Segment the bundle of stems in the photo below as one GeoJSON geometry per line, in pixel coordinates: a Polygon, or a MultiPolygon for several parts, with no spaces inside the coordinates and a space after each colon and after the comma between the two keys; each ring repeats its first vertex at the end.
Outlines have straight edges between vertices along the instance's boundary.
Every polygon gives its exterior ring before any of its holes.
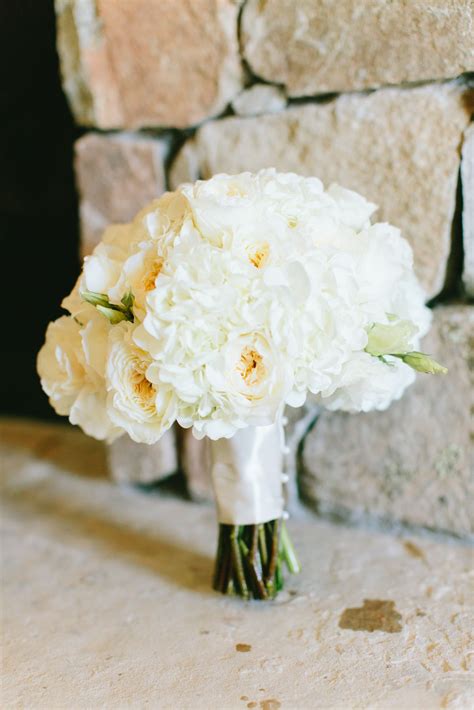
{"type": "Polygon", "coordinates": [[[265,523],[253,525],[238,525],[220,524],[213,584],[214,589],[224,594],[234,594],[249,599],[267,600],[274,598],[283,587],[283,564],[292,573],[299,573],[300,567],[284,521],[280,518],[265,523]]]}

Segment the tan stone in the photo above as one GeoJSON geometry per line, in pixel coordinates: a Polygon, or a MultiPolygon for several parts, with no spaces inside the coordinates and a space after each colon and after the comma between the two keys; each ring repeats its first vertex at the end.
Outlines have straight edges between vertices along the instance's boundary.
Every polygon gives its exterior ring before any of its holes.
{"type": "Polygon", "coordinates": [[[280,88],[271,85],[261,84],[255,84],[242,92],[235,97],[232,102],[232,107],[236,114],[243,116],[252,115],[258,115],[266,113],[278,113],[286,107],[287,101],[285,94],[280,88]]]}
{"type": "Polygon", "coordinates": [[[77,183],[80,195],[81,249],[83,255],[89,253],[98,242],[105,227],[112,223],[129,222],[140,209],[163,192],[165,188],[165,179],[163,162],[166,150],[166,143],[162,140],[121,133],[106,135],[90,132],[78,140],[75,145],[75,167],[77,183]]]}
{"type": "Polygon", "coordinates": [[[109,468],[112,478],[120,483],[141,484],[152,484],[177,472],[178,468],[178,463],[175,430],[171,429],[165,433],[157,443],[152,445],[138,444],[125,435],[121,437],[107,447],[109,468]]]}
{"type": "Polygon", "coordinates": [[[254,73],[266,80],[285,85],[290,96],[302,96],[377,87],[382,85],[450,78],[474,69],[474,43],[473,39],[474,7],[472,0],[363,0],[274,0],[267,2],[248,0],[244,8],[242,20],[242,42],[244,55],[254,73]]]}
{"type": "Polygon", "coordinates": [[[133,128],[155,126],[183,127],[198,123],[207,117],[219,113],[240,89],[242,71],[237,38],[237,17],[240,3],[232,0],[195,0],[177,5],[175,0],[56,0],[58,43],[64,87],[77,121],[82,124],[106,128],[133,128]]]}
{"type": "Polygon", "coordinates": [[[463,280],[466,291],[470,297],[474,297],[474,124],[471,124],[465,133],[464,141],[462,151],[461,172],[463,203],[463,234],[464,256],[463,280]]]}
{"type": "Polygon", "coordinates": [[[205,179],[218,172],[235,173],[272,166],[280,170],[319,176],[327,185],[333,181],[360,192],[381,207],[374,217],[380,221],[388,221],[400,227],[414,249],[416,269],[429,296],[437,295],[444,283],[448,256],[450,251],[452,218],[454,213],[462,134],[468,123],[472,106],[472,93],[454,83],[409,89],[384,89],[368,95],[345,95],[325,104],[310,104],[292,107],[282,113],[251,118],[228,118],[203,125],[172,166],[171,181],[173,185],[179,180],[196,178],[196,174],[185,175],[186,168],[197,169],[205,179]]]}
{"type": "Polygon", "coordinates": [[[472,502],[474,493],[472,431],[473,384],[472,365],[474,354],[474,306],[453,306],[435,308],[433,329],[423,344],[423,350],[432,354],[450,369],[444,378],[418,374],[416,382],[400,401],[395,403],[386,412],[354,415],[324,412],[304,442],[303,464],[300,480],[300,489],[304,497],[321,512],[356,519],[367,516],[393,523],[404,523],[465,535],[473,533],[472,502]]]}
{"type": "Polygon", "coordinates": [[[64,426],[5,421],[1,430],[2,488],[2,706],[6,708],[57,709],[171,708],[175,710],[248,710],[316,710],[366,708],[465,710],[472,704],[472,659],[469,655],[472,588],[472,554],[468,547],[429,536],[404,538],[375,531],[349,529],[315,519],[290,519],[288,524],[302,564],[302,574],[288,580],[286,590],[272,603],[247,603],[219,596],[210,589],[217,523],[212,509],[187,502],[116,487],[89,466],[94,458],[86,452],[97,445],[76,429],[62,442],[64,426]],[[350,613],[363,607],[375,610],[365,624],[349,619],[348,628],[340,628],[350,613]],[[401,631],[386,633],[394,614],[400,614],[401,631]]]}

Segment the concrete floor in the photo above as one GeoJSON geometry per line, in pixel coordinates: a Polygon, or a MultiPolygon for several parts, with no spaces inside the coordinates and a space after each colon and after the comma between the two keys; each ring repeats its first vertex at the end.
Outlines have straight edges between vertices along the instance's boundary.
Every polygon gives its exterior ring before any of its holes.
{"type": "Polygon", "coordinates": [[[67,427],[6,421],[2,426],[3,502],[2,527],[3,707],[37,710],[115,708],[292,710],[326,708],[468,709],[473,688],[472,658],[469,654],[469,632],[472,622],[472,554],[470,549],[454,541],[347,528],[305,517],[289,523],[303,566],[303,574],[291,580],[276,603],[245,603],[215,594],[210,587],[216,528],[213,509],[174,498],[121,489],[107,480],[103,447],[67,427]]]}

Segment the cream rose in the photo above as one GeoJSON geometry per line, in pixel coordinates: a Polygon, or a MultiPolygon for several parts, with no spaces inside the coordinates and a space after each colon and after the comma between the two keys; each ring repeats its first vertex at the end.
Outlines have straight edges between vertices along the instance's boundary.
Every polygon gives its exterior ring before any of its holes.
{"type": "Polygon", "coordinates": [[[108,395],[107,402],[107,411],[111,421],[117,426],[122,427],[134,441],[150,444],[155,443],[176,419],[176,396],[171,388],[149,378],[148,370],[152,360],[148,354],[135,345],[133,338],[134,324],[123,322],[110,329],[106,374],[108,395]]]}
{"type": "Polygon", "coordinates": [[[113,424],[107,415],[105,383],[98,370],[100,357],[97,351],[101,351],[106,337],[101,320],[96,319],[94,326],[91,322],[85,329],[71,316],[64,316],[49,324],[46,334],[46,342],[38,354],[37,367],[44,391],[48,394],[50,403],[58,414],[69,416],[71,423],[79,425],[87,434],[96,438],[111,441],[121,434],[122,430],[113,424]],[[82,344],[86,345],[85,351],[82,344]]]}

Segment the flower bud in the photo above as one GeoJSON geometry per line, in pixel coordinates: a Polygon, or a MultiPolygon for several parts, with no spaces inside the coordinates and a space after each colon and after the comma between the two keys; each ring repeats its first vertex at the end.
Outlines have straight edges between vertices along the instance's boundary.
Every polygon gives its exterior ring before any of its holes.
{"type": "Polygon", "coordinates": [[[445,374],[448,372],[447,368],[438,363],[426,354],[419,352],[409,352],[401,358],[407,365],[419,372],[430,374],[445,374]]]}
{"type": "Polygon", "coordinates": [[[121,302],[126,310],[130,311],[133,306],[134,302],[134,296],[131,290],[130,290],[122,297],[121,302]]]}
{"type": "Polygon", "coordinates": [[[90,291],[82,291],[80,294],[83,301],[95,306],[109,307],[109,299],[106,294],[98,293],[90,291]]]}
{"type": "Polygon", "coordinates": [[[98,311],[106,317],[109,321],[113,325],[118,323],[124,320],[128,320],[127,315],[122,311],[100,305],[97,305],[96,307],[98,311]]]}

